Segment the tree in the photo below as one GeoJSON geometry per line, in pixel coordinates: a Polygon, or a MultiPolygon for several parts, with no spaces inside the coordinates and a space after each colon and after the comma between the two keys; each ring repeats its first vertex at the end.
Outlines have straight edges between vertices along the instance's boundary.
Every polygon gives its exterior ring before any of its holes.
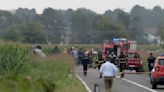
{"type": "Polygon", "coordinates": [[[136,16],[132,18],[130,22],[131,22],[131,24],[129,30],[129,34],[131,39],[135,39],[136,40],[140,43],[144,43],[147,42],[144,38],[145,33],[144,32],[143,26],[141,20],[142,19],[138,16],[136,16]]]}
{"type": "Polygon", "coordinates": [[[15,24],[19,22],[18,19],[19,18],[17,18],[9,12],[8,11],[4,11],[0,10],[0,30],[3,30],[9,27],[10,26],[15,24]]]}
{"type": "Polygon", "coordinates": [[[16,25],[11,27],[10,27],[6,30],[5,31],[2,37],[3,39],[16,42],[21,42],[23,38],[22,39],[21,33],[18,27],[18,25],[16,25]]]}
{"type": "Polygon", "coordinates": [[[62,15],[60,11],[52,9],[53,8],[46,8],[45,10],[44,8],[43,14],[40,15],[41,19],[40,19],[42,24],[44,25],[44,30],[46,30],[47,38],[48,36],[48,41],[52,42],[53,43],[60,43],[61,41],[62,32],[64,31],[64,25],[62,15]]]}
{"type": "Polygon", "coordinates": [[[32,23],[33,22],[37,19],[38,15],[36,14],[36,10],[34,9],[30,9],[32,10],[25,8],[18,8],[15,13],[14,15],[23,23],[32,23]]]}
{"type": "Polygon", "coordinates": [[[22,30],[22,34],[24,38],[23,42],[28,43],[36,43],[34,44],[38,43],[42,44],[43,43],[47,43],[47,41],[46,37],[45,32],[42,27],[40,23],[36,22],[35,23],[27,24],[29,25],[25,26],[24,30],[22,30]]]}
{"type": "Polygon", "coordinates": [[[124,29],[120,23],[118,22],[114,22],[116,21],[111,20],[111,18],[106,16],[101,15],[97,16],[97,17],[94,22],[95,30],[99,31],[97,35],[97,37],[98,39],[96,40],[101,40],[98,42],[102,42],[103,40],[107,40],[108,38],[108,40],[113,38],[116,37],[127,37],[126,33],[124,29]]]}
{"type": "Polygon", "coordinates": [[[40,24],[41,23],[32,23],[27,25],[25,24],[18,24],[14,26],[9,27],[5,32],[4,36],[3,38],[10,41],[20,42],[27,43],[34,43],[34,44],[38,43],[42,44],[40,43],[47,43],[46,37],[43,29],[40,24]]]}
{"type": "Polygon", "coordinates": [[[92,31],[93,30],[92,27],[93,21],[95,18],[97,14],[94,12],[90,10],[82,8],[81,8],[77,10],[73,13],[72,18],[72,24],[71,29],[74,31],[92,31]]]}
{"type": "Polygon", "coordinates": [[[109,17],[103,16],[98,16],[96,19],[95,23],[94,21],[96,30],[103,31],[117,31],[122,30],[122,28],[119,24],[119,23],[112,21],[109,17]]]}
{"type": "Polygon", "coordinates": [[[130,15],[122,10],[121,9],[117,9],[115,10],[117,13],[117,18],[118,16],[117,21],[118,21],[123,25],[124,25],[127,30],[130,24],[130,15]]]}
{"type": "Polygon", "coordinates": [[[160,37],[163,42],[164,40],[164,23],[161,23],[158,27],[158,32],[157,33],[160,37]]]}

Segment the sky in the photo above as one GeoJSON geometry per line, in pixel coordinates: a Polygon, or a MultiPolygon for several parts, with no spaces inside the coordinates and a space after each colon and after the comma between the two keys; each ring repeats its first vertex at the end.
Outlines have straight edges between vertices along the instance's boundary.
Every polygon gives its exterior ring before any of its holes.
{"type": "Polygon", "coordinates": [[[124,11],[129,12],[132,8],[135,5],[139,5],[143,6],[148,9],[152,9],[155,6],[162,6],[160,7],[164,8],[164,0],[0,0],[0,9],[3,10],[11,10],[19,8],[19,7],[33,9],[31,8],[35,8],[38,14],[42,13],[43,9],[49,7],[56,9],[60,9],[65,10],[71,8],[75,10],[78,8],[85,8],[90,9],[98,13],[103,13],[107,10],[113,10],[117,8],[123,9],[124,11]]]}

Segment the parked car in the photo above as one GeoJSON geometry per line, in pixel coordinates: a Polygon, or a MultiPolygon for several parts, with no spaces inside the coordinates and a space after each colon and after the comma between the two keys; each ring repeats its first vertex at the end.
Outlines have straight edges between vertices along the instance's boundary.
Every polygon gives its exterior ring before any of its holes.
{"type": "Polygon", "coordinates": [[[127,56],[127,68],[131,70],[135,70],[137,72],[143,72],[143,68],[142,59],[141,61],[139,53],[132,51],[130,51],[124,54],[127,56]]]}
{"type": "Polygon", "coordinates": [[[151,75],[150,79],[151,78],[152,89],[156,89],[157,87],[157,85],[164,85],[164,54],[163,54],[159,56],[158,56],[156,60],[155,61],[154,67],[153,68],[150,74],[151,75]]]}

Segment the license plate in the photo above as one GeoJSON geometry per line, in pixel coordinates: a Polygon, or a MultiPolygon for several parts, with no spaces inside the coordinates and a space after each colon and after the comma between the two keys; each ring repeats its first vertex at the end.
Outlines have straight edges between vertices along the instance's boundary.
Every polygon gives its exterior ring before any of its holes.
{"type": "Polygon", "coordinates": [[[129,67],[135,67],[135,65],[129,65],[129,67]]]}

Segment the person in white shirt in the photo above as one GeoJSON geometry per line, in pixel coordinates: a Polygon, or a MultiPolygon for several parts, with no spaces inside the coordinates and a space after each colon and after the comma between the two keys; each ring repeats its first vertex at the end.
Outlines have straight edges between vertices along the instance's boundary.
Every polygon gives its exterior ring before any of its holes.
{"type": "Polygon", "coordinates": [[[100,77],[101,79],[103,75],[104,79],[106,92],[111,92],[112,85],[113,81],[113,79],[115,76],[118,70],[114,64],[109,61],[110,58],[107,58],[107,61],[101,66],[100,71],[100,77]]]}
{"type": "Polygon", "coordinates": [[[39,46],[33,47],[33,53],[38,54],[40,56],[45,58],[46,56],[42,50],[42,47],[38,45],[39,46]]]}

